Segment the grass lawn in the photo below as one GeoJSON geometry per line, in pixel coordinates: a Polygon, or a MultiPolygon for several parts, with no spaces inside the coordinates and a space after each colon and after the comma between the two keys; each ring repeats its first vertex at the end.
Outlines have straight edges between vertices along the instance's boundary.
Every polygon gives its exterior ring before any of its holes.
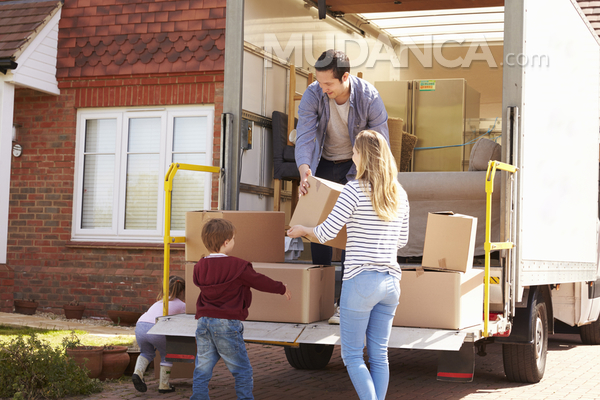
{"type": "Polygon", "coordinates": [[[82,330],[54,330],[26,327],[17,327],[4,325],[0,325],[0,348],[4,343],[8,343],[19,335],[30,335],[34,333],[42,340],[49,343],[53,347],[60,347],[64,338],[70,336],[73,331],[83,345],[96,346],[105,346],[113,345],[132,346],[135,341],[135,337],[126,335],[112,336],[102,336],[94,335],[82,330]]]}

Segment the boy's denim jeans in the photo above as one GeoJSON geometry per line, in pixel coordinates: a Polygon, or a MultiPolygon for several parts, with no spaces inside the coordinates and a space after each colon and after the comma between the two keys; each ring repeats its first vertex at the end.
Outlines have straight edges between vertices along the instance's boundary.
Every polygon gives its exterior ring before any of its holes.
{"type": "Polygon", "coordinates": [[[209,400],[208,384],[212,376],[213,369],[218,360],[222,358],[235,379],[235,388],[238,400],[254,399],[253,394],[253,374],[243,338],[243,326],[241,321],[206,317],[202,317],[198,320],[196,333],[197,353],[193,378],[193,393],[189,400],[209,400]]]}
{"type": "Polygon", "coordinates": [[[386,273],[371,271],[364,271],[351,279],[344,281],[341,295],[340,314],[341,355],[356,392],[361,400],[383,400],[386,396],[389,380],[388,344],[396,308],[399,303],[400,288],[398,279],[386,273]],[[363,357],[363,350],[366,337],[370,369],[366,367],[363,357]]]}

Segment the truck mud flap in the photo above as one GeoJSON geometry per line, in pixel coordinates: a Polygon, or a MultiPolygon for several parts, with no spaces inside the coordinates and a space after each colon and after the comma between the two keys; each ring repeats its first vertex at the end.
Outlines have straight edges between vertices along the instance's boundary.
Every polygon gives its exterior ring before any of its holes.
{"type": "Polygon", "coordinates": [[[464,342],[459,350],[460,351],[441,351],[438,361],[437,381],[460,382],[472,382],[473,380],[475,360],[475,347],[473,342],[464,342]]]}
{"type": "Polygon", "coordinates": [[[194,363],[197,350],[195,338],[191,337],[173,336],[167,336],[166,345],[166,361],[173,362],[194,363]]]}

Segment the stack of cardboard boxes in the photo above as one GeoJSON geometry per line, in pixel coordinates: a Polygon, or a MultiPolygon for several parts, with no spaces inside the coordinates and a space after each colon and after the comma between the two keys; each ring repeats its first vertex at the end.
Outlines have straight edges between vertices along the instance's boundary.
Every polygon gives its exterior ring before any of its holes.
{"type": "MultiPolygon", "coordinates": [[[[460,329],[481,323],[483,314],[483,271],[472,269],[477,223],[477,218],[448,212],[429,213],[421,268],[403,270],[402,274],[400,303],[397,309],[393,326],[446,329],[460,329]]],[[[295,225],[316,226],[327,218],[343,188],[341,185],[318,178],[309,177],[310,191],[299,202],[290,224],[295,225]]],[[[327,245],[344,250],[346,242],[346,227],[327,245]]]]}
{"type": "Polygon", "coordinates": [[[393,322],[394,326],[447,329],[460,329],[480,324],[483,317],[483,270],[472,269],[477,221],[475,217],[444,212],[442,213],[430,213],[428,217],[422,263],[422,268],[402,270],[400,302],[393,322]]]}
{"type": "Polygon", "coordinates": [[[201,233],[204,223],[211,218],[223,218],[232,222],[236,229],[235,246],[230,255],[244,259],[252,263],[255,270],[275,280],[285,283],[292,294],[292,299],[288,302],[284,296],[252,290],[253,299],[249,312],[248,320],[274,322],[309,323],[329,318],[333,314],[334,308],[335,268],[331,266],[321,266],[293,263],[284,263],[285,255],[285,212],[235,211],[198,211],[186,213],[186,314],[196,314],[196,303],[200,290],[193,282],[193,271],[195,263],[201,258],[209,254],[201,239],[201,233]]]}

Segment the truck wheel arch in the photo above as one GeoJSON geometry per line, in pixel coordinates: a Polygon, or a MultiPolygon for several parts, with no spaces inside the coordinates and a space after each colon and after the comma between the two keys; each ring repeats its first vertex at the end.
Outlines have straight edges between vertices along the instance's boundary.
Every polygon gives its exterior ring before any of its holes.
{"type": "Polygon", "coordinates": [[[548,334],[554,333],[554,325],[553,310],[551,298],[551,288],[547,285],[535,286],[530,287],[526,305],[521,308],[516,308],[515,315],[512,320],[512,326],[510,336],[503,338],[499,337],[495,338],[495,342],[506,344],[529,344],[533,343],[534,337],[534,326],[532,326],[532,318],[535,308],[531,306],[543,302],[546,304],[548,324],[548,334]]]}

